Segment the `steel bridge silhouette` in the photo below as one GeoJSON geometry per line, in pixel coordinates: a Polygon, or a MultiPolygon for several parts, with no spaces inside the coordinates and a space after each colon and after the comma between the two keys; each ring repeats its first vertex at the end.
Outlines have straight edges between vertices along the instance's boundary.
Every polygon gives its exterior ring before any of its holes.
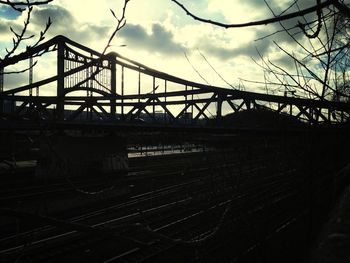
{"type": "Polygon", "coordinates": [[[145,116],[150,123],[197,125],[211,119],[215,119],[219,125],[224,114],[235,113],[245,110],[271,109],[275,112],[291,115],[298,119],[313,125],[341,123],[349,120],[350,104],[345,102],[325,101],[301,98],[263,94],[200,84],[167,74],[126,58],[114,52],[103,55],[96,51],[73,41],[63,36],[57,36],[48,41],[1,63],[0,96],[0,111],[3,120],[8,121],[15,119],[40,119],[44,121],[73,123],[79,120],[96,123],[118,123],[132,121],[142,121],[145,116]],[[21,86],[11,87],[6,87],[6,69],[22,61],[29,61],[29,83],[21,86]],[[33,82],[33,72],[36,68],[32,58],[42,61],[47,54],[56,56],[54,76],[33,82]]]}

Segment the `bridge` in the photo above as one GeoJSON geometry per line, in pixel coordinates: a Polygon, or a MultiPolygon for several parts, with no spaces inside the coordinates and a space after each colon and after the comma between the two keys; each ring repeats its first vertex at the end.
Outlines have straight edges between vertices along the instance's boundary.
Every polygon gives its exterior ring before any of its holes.
{"type": "Polygon", "coordinates": [[[90,123],[118,125],[132,121],[143,122],[145,116],[150,124],[156,124],[160,126],[183,124],[188,127],[201,126],[211,120],[215,120],[215,125],[220,126],[220,121],[225,114],[236,113],[240,111],[267,109],[286,115],[290,115],[312,125],[324,124],[328,125],[345,122],[349,119],[350,111],[349,103],[342,102],[314,100],[296,97],[278,96],[238,90],[207,85],[185,80],[151,68],[113,52],[104,55],[92,49],[75,42],[63,36],[56,36],[50,40],[11,58],[1,63],[0,96],[0,111],[2,118],[2,127],[6,128],[9,123],[14,120],[20,120],[28,124],[28,120],[39,119],[43,122],[60,123],[66,125],[73,124],[79,121],[90,123]],[[29,63],[29,83],[25,85],[10,87],[6,84],[6,79],[12,66],[22,62],[29,63]],[[43,79],[33,81],[33,75],[36,68],[32,60],[45,60],[46,56],[55,56],[55,70],[53,75],[43,79]]]}
{"type": "Polygon", "coordinates": [[[349,123],[350,103],[262,94],[206,85],[182,79],[153,69],[115,53],[101,54],[61,35],[0,63],[0,258],[5,262],[97,261],[112,262],[199,262],[301,262],[316,235],[324,219],[343,187],[349,183],[348,173],[338,173],[349,161],[345,152],[349,150],[348,129],[340,124],[349,123]],[[288,126],[284,132],[249,128],[238,130],[234,125],[224,126],[227,114],[270,112],[308,124],[308,129],[299,129],[296,133],[288,126]],[[30,78],[18,86],[19,78],[11,85],[10,77],[28,74],[30,78]],[[126,159],[129,163],[122,167],[117,165],[126,159]],[[86,126],[88,133],[79,133],[86,126]],[[44,65],[47,70],[39,70],[44,65]]]}

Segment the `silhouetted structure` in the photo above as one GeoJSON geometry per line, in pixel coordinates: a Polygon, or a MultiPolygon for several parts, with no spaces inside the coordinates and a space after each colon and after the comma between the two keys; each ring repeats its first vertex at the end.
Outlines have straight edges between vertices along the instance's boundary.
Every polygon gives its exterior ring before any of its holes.
{"type": "Polygon", "coordinates": [[[29,84],[13,88],[7,88],[5,79],[4,89],[0,94],[1,105],[0,110],[7,119],[38,119],[42,121],[56,121],[70,123],[83,118],[88,121],[104,121],[115,123],[116,120],[142,122],[145,115],[150,123],[172,123],[199,124],[201,119],[205,120],[216,119],[218,124],[224,113],[235,113],[239,111],[266,108],[265,104],[269,104],[269,108],[278,113],[284,112],[313,125],[320,124],[344,123],[349,119],[350,107],[349,103],[314,100],[292,97],[269,95],[205,85],[182,79],[150,68],[115,53],[110,53],[104,56],[97,52],[73,41],[63,36],[58,36],[30,50],[10,59],[4,64],[5,68],[20,61],[40,57],[41,60],[46,53],[57,52],[57,74],[46,79],[33,81],[32,71],[29,84]],[[39,90],[45,86],[50,88],[51,96],[39,94],[39,90]],[[210,113],[209,108],[213,109],[214,105],[216,113],[210,113]],[[37,90],[34,97],[33,89],[37,90]],[[28,91],[28,95],[22,95],[28,91]]]}

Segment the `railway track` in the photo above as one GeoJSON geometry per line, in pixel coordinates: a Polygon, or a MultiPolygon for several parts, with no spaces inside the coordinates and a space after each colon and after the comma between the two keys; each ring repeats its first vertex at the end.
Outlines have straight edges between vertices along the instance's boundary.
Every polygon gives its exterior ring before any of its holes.
{"type": "MultiPolygon", "coordinates": [[[[161,262],[166,251],[171,255],[176,255],[176,248],[185,246],[182,256],[189,256],[195,258],[193,247],[212,242],[216,236],[225,236],[222,232],[231,233],[242,220],[253,221],[254,217],[261,216],[272,207],[277,207],[298,195],[295,191],[295,177],[298,171],[295,167],[284,166],[274,170],[264,164],[267,158],[271,158],[271,154],[259,159],[246,161],[244,166],[241,161],[229,162],[232,157],[227,156],[220,162],[212,160],[216,164],[203,167],[188,168],[172,171],[174,166],[183,165],[183,161],[175,162],[168,166],[170,171],[160,164],[154,164],[153,170],[147,174],[123,179],[118,183],[133,184],[145,184],[140,188],[135,187],[136,191],[127,193],[108,205],[79,215],[63,219],[72,230],[68,231],[57,226],[48,224],[11,235],[6,236],[0,239],[0,258],[5,262],[16,260],[20,262],[36,262],[40,261],[51,262],[68,259],[73,261],[98,262],[145,262],[154,260],[161,262]],[[74,228],[73,224],[78,224],[96,230],[96,232],[83,231],[74,228]],[[98,234],[98,230],[109,230],[113,235],[98,234]],[[197,240],[207,240],[201,243],[197,240]]],[[[291,216],[281,208],[273,221],[275,227],[282,225],[291,216]]],[[[213,246],[208,250],[214,253],[221,248],[213,246]]]]}

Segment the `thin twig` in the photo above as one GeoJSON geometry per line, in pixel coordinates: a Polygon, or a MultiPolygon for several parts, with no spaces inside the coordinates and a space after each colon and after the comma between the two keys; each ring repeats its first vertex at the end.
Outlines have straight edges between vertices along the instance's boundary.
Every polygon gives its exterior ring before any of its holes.
{"type": "Polygon", "coordinates": [[[207,59],[200,51],[201,50],[197,49],[199,53],[203,58],[206,62],[219,77],[228,85],[233,89],[235,90],[236,88],[225,80],[219,72],[218,74],[218,72],[207,59]]]}
{"type": "Polygon", "coordinates": [[[0,4],[2,4],[10,6],[15,10],[21,12],[25,11],[27,7],[28,8],[34,6],[45,5],[53,1],[54,0],[38,1],[33,2],[27,1],[12,1],[8,0],[4,1],[5,0],[0,0],[0,4]]]}

